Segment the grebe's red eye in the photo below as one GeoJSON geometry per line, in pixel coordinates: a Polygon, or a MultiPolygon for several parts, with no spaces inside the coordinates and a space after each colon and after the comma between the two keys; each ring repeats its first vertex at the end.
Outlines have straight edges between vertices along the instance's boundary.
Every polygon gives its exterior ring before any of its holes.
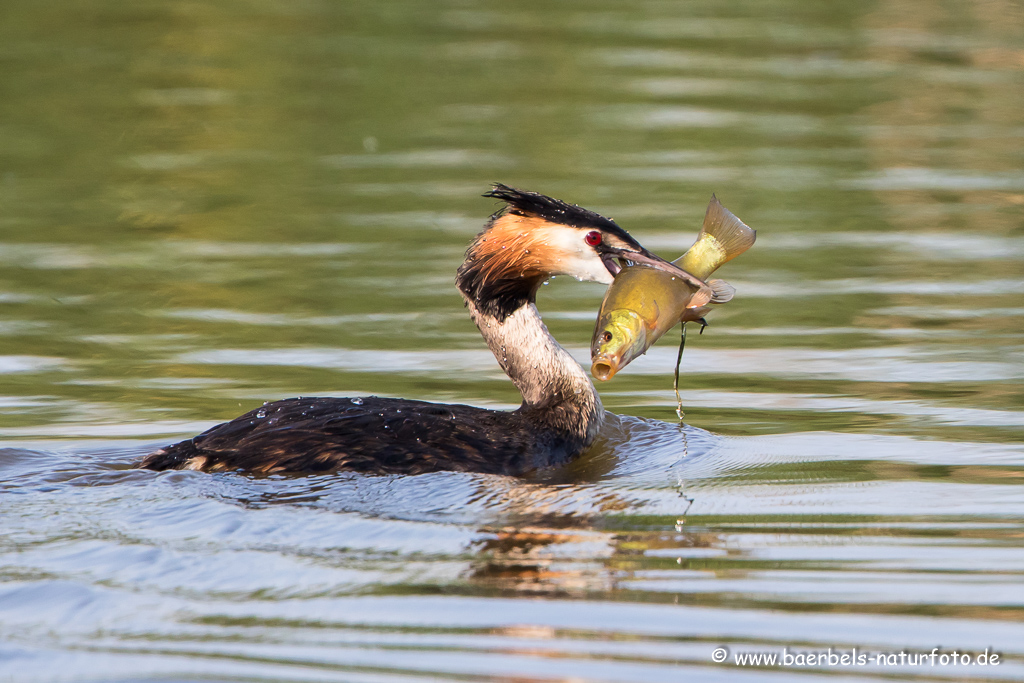
{"type": "Polygon", "coordinates": [[[598,231],[595,230],[590,232],[585,235],[585,242],[590,246],[595,247],[602,243],[602,234],[598,231]]]}

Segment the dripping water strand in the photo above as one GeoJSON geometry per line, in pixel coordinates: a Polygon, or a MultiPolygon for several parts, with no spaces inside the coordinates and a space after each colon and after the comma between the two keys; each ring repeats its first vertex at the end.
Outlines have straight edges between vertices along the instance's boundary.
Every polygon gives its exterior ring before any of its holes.
{"type": "Polygon", "coordinates": [[[682,439],[682,453],[675,463],[676,487],[679,496],[686,502],[686,506],[677,518],[675,526],[677,532],[682,532],[683,525],[685,524],[685,518],[693,504],[695,499],[686,495],[685,488],[685,481],[682,476],[680,471],[683,461],[688,457],[688,435],[685,427],[680,417],[680,422],[679,427],[682,439]]]}
{"type": "Polygon", "coordinates": [[[675,466],[677,482],[676,486],[679,494],[687,503],[686,507],[677,519],[675,527],[678,532],[682,532],[682,527],[685,522],[685,517],[693,503],[693,499],[685,495],[685,483],[679,471],[681,465],[688,455],[688,439],[686,429],[683,422],[684,414],[681,397],[679,390],[679,374],[682,355],[685,347],[686,337],[686,322],[681,325],[681,339],[676,362],[673,387],[677,401],[677,415],[679,419],[679,427],[682,438],[682,453],[675,466]]]}
{"type": "MultiPolygon", "coordinates": [[[[682,357],[686,340],[686,322],[681,325],[681,337],[674,375],[674,381],[673,386],[677,401],[677,415],[679,419],[679,427],[682,438],[682,453],[676,464],[677,489],[680,496],[686,503],[686,507],[677,519],[675,527],[677,531],[682,531],[682,527],[685,523],[685,518],[693,504],[695,499],[686,495],[685,488],[685,482],[680,473],[681,465],[688,455],[688,436],[685,425],[683,422],[684,414],[681,397],[679,390],[679,375],[682,357]]],[[[702,324],[698,334],[702,334],[707,324],[702,317],[699,321],[702,324]]]]}
{"type": "Polygon", "coordinates": [[[681,339],[678,352],[674,375],[674,390],[677,401],[677,407],[676,411],[681,425],[685,414],[684,414],[681,396],[679,390],[679,374],[681,362],[686,340],[686,322],[682,323],[681,339]]]}
{"type": "MultiPolygon", "coordinates": [[[[681,339],[676,362],[673,387],[677,401],[677,415],[681,425],[685,414],[683,410],[681,396],[679,390],[679,376],[681,361],[686,341],[686,321],[681,324],[681,339]]],[[[698,320],[701,325],[699,332],[701,336],[704,330],[707,326],[707,322],[703,317],[698,320]]]]}

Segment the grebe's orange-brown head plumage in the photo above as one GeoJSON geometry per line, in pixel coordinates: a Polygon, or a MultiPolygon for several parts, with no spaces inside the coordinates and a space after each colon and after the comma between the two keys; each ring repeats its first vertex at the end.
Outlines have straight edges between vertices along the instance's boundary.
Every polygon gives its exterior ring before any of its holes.
{"type": "Polygon", "coordinates": [[[677,267],[650,253],[613,221],[589,210],[537,193],[518,190],[502,184],[496,184],[485,196],[504,200],[508,205],[492,215],[484,229],[470,245],[456,281],[461,292],[483,313],[501,320],[526,303],[532,301],[542,282],[555,275],[568,275],[581,280],[610,284],[621,267],[620,260],[646,264],[675,273],[680,272],[677,267]]]}

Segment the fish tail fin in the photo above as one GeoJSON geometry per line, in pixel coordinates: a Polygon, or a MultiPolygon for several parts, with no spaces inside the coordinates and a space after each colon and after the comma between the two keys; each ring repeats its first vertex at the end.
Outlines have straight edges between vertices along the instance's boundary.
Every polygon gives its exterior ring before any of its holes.
{"type": "Polygon", "coordinates": [[[721,279],[714,279],[707,282],[712,291],[712,297],[709,303],[716,304],[726,303],[734,297],[736,289],[733,286],[721,279]]]}
{"type": "Polygon", "coordinates": [[[754,244],[757,232],[745,224],[721,204],[715,195],[712,195],[704,220],[702,231],[714,237],[724,250],[724,263],[734,258],[747,250],[754,244]]]}

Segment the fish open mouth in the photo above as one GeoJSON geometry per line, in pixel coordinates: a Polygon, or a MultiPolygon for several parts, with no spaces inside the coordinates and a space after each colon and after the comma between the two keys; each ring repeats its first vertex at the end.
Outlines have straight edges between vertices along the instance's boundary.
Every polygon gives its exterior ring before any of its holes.
{"type": "Polygon", "coordinates": [[[606,381],[616,374],[619,365],[607,359],[598,359],[593,362],[591,370],[593,375],[598,379],[602,381],[606,381]]]}

